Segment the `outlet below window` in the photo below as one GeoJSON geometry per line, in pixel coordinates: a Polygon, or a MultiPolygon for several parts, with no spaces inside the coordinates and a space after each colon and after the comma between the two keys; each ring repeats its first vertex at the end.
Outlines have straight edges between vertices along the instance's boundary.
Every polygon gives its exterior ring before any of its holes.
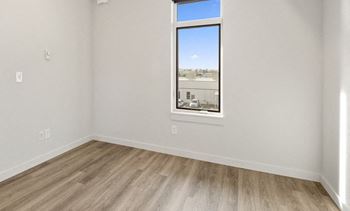
{"type": "Polygon", "coordinates": [[[40,131],[39,134],[39,141],[44,141],[45,139],[45,131],[40,131]]]}
{"type": "Polygon", "coordinates": [[[51,137],[51,130],[49,129],[45,129],[45,139],[50,139],[51,137]]]}
{"type": "Polygon", "coordinates": [[[171,130],[171,131],[173,135],[177,135],[178,133],[178,129],[176,125],[172,125],[171,130]]]}

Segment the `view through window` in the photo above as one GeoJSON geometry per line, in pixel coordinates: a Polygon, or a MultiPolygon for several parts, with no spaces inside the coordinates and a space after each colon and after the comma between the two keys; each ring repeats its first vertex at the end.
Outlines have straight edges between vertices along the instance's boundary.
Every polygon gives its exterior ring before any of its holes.
{"type": "Polygon", "coordinates": [[[186,23],[176,27],[176,67],[176,83],[177,103],[176,108],[180,109],[204,111],[215,112],[220,112],[220,99],[221,95],[220,86],[220,35],[221,31],[220,14],[220,0],[208,0],[204,1],[190,1],[186,3],[181,3],[177,4],[177,23],[185,22],[186,23]],[[203,20],[211,20],[205,24],[201,24],[203,20]]]}

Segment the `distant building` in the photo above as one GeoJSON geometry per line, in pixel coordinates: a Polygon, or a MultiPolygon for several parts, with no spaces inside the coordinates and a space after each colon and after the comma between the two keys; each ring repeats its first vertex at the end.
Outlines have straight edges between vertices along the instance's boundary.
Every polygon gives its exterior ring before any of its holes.
{"type": "Polygon", "coordinates": [[[212,78],[202,78],[190,79],[182,77],[180,77],[179,80],[179,98],[185,102],[190,103],[192,99],[198,99],[202,105],[206,105],[206,104],[216,108],[218,107],[219,99],[219,86],[218,81],[212,78]]]}

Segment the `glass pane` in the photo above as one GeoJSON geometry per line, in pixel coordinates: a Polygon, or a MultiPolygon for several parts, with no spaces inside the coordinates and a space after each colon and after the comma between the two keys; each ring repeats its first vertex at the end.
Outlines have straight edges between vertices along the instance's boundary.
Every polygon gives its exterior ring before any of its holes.
{"type": "Polygon", "coordinates": [[[178,108],[186,109],[205,110],[218,112],[220,107],[219,74],[220,31],[220,26],[217,25],[213,26],[198,27],[186,28],[182,28],[178,29],[178,91],[178,108]]]}
{"type": "Polygon", "coordinates": [[[177,21],[186,21],[202,19],[213,18],[220,17],[220,0],[203,0],[201,1],[196,1],[188,3],[178,3],[177,6],[177,21]]]}

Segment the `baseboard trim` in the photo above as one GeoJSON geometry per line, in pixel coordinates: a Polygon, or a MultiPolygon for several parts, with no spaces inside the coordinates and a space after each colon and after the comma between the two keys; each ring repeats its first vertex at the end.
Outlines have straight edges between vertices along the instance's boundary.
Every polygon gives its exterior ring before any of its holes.
{"type": "Polygon", "coordinates": [[[345,204],[341,202],[341,199],[337,192],[336,192],[332,186],[325,177],[322,176],[320,179],[320,181],[322,185],[328,193],[338,207],[339,208],[343,211],[350,211],[350,206],[345,204]]]}
{"type": "Polygon", "coordinates": [[[188,158],[220,164],[241,168],[274,174],[284,176],[307,180],[319,182],[320,181],[320,177],[319,173],[312,172],[296,169],[261,163],[236,159],[215,155],[199,152],[191,151],[183,149],[169,147],[151,144],[143,142],[135,141],[126,139],[110,137],[101,135],[94,135],[94,140],[115,144],[126,146],[158,152],[188,158]]]}
{"type": "Polygon", "coordinates": [[[38,156],[37,157],[33,159],[18,165],[10,169],[0,172],[0,182],[2,182],[23,172],[43,163],[66,152],[86,143],[94,139],[90,136],[86,136],[88,137],[81,138],[77,140],[74,142],[62,147],[53,150],[45,154],[38,156]]]}

